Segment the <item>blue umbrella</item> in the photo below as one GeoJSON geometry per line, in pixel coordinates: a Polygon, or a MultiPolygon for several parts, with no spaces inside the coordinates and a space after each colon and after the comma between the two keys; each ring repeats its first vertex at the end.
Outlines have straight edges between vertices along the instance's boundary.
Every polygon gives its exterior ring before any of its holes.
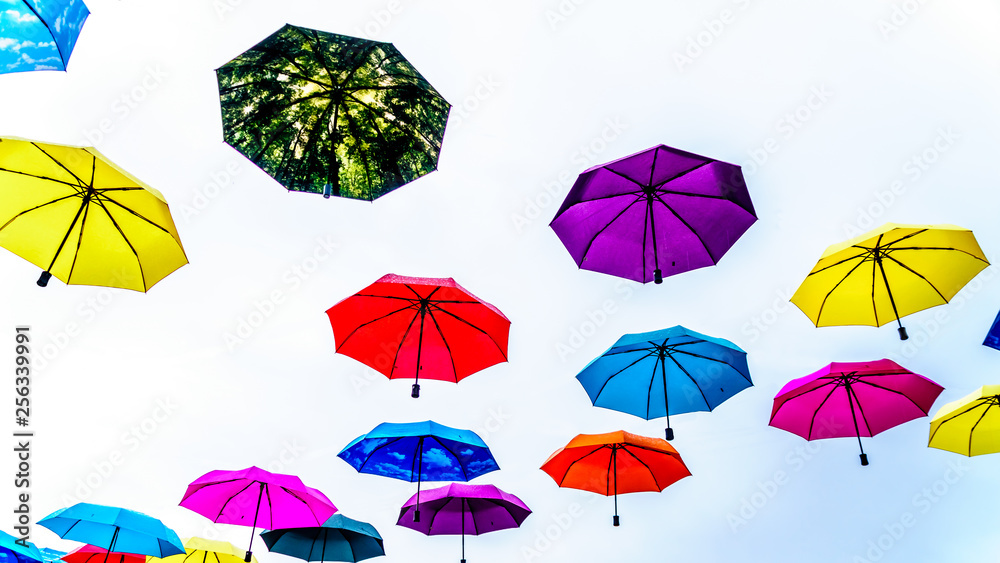
{"type": "Polygon", "coordinates": [[[3,4],[4,10],[0,11],[0,46],[0,73],[9,73],[40,70],[65,70],[69,59],[89,11],[83,0],[14,0],[3,4]]]}
{"type": "Polygon", "coordinates": [[[270,552],[287,555],[308,561],[341,561],[354,562],[385,555],[383,540],[375,528],[369,524],[348,518],[340,514],[334,514],[320,526],[272,530],[261,534],[270,552]]]}
{"type": "Polygon", "coordinates": [[[44,560],[43,555],[35,545],[30,542],[25,542],[27,546],[18,543],[18,539],[0,530],[0,563],[39,563],[44,560]]]}
{"type": "MultiPolygon", "coordinates": [[[[478,476],[500,469],[485,442],[473,431],[455,429],[430,421],[413,423],[382,423],[366,434],[356,438],[337,455],[358,471],[418,483],[417,495],[418,508],[421,481],[468,481],[478,476]]],[[[419,508],[414,511],[414,521],[419,521],[419,508]]]]}
{"type": "Polygon", "coordinates": [[[163,558],[172,555],[186,553],[183,545],[177,534],[157,519],[138,512],[121,508],[85,503],[78,504],[58,510],[40,520],[38,524],[44,526],[63,538],[82,542],[107,549],[109,551],[147,555],[163,558]]]}
{"type": "Polygon", "coordinates": [[[651,420],[667,416],[666,440],[674,439],[669,420],[671,414],[713,410],[716,406],[752,384],[744,351],[729,341],[704,335],[679,326],[652,332],[624,335],[609,349],[585,367],[577,376],[595,406],[616,410],[651,420]]]}

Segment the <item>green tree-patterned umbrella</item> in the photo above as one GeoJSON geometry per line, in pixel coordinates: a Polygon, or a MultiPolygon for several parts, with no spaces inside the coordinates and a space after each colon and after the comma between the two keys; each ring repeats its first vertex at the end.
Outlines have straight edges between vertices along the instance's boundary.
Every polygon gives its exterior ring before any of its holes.
{"type": "Polygon", "coordinates": [[[391,44],[287,25],[252,48],[216,70],[220,92],[225,141],[290,190],[368,200],[373,200],[435,169],[450,108],[449,104],[391,44]]]}

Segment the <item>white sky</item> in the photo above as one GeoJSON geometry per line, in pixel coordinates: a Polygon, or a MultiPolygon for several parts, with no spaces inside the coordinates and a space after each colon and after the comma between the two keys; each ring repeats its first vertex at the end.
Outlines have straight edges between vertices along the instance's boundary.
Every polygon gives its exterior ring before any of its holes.
{"type": "MultiPolygon", "coordinates": [[[[380,422],[426,420],[479,431],[503,469],[478,479],[519,496],[535,511],[522,527],[466,540],[469,561],[733,561],[984,560],[995,552],[993,511],[988,510],[1000,456],[965,457],[926,448],[928,419],[916,420],[864,442],[872,464],[861,468],[853,438],[811,443],[767,425],[773,395],[784,383],[829,363],[890,357],[946,387],[935,408],[996,380],[1000,353],[980,345],[1000,305],[1000,283],[990,267],[950,304],[905,318],[912,339],[903,347],[893,327],[815,328],[787,299],[827,246],[882,223],[951,223],[973,229],[988,257],[1000,261],[1000,225],[996,220],[997,111],[1000,8],[987,0],[811,3],[773,0],[596,2],[592,0],[473,2],[442,0],[314,1],[214,0],[89,0],[91,12],[66,73],[0,75],[0,133],[52,142],[92,145],[167,197],[191,262],[145,294],[53,283],[37,288],[38,268],[6,252],[0,254],[0,332],[10,335],[3,356],[12,366],[14,325],[31,324],[36,356],[51,355],[32,382],[32,514],[35,521],[75,500],[123,506],[159,517],[182,536],[214,534],[208,520],[177,505],[188,483],[208,471],[257,465],[295,474],[326,493],[346,516],[374,524],[385,538],[389,563],[459,559],[459,538],[425,536],[394,525],[398,508],[415,490],[412,484],[357,473],[335,455],[344,445],[380,422]],[[223,142],[215,69],[287,23],[392,42],[454,106],[437,171],[371,204],[287,192],[223,142]],[[660,143],[742,165],[760,219],[718,265],[645,286],[577,269],[547,224],[579,171],[660,143]],[[675,445],[694,474],[663,491],[620,497],[621,528],[611,527],[612,499],[558,487],[537,467],[576,434],[622,430],[662,437],[663,420],[648,421],[593,407],[573,376],[621,335],[678,325],[733,341],[747,351],[755,385],[709,413],[674,416],[675,445]],[[453,278],[511,318],[510,360],[454,385],[427,381],[417,402],[409,398],[409,380],[391,382],[335,351],[325,309],[386,273],[453,278]],[[243,344],[230,351],[223,339],[276,291],[282,298],[243,344]],[[700,39],[684,65],[675,57],[700,39]]],[[[36,525],[31,536],[39,546],[75,547],[36,525]]],[[[217,535],[244,547],[248,529],[218,525],[217,535]]],[[[293,561],[267,552],[258,538],[255,553],[263,563],[293,561]]],[[[9,449],[0,466],[12,479],[16,463],[9,449]]],[[[15,503],[10,479],[3,498],[15,503]]],[[[13,533],[13,514],[0,527],[13,533]]]]}

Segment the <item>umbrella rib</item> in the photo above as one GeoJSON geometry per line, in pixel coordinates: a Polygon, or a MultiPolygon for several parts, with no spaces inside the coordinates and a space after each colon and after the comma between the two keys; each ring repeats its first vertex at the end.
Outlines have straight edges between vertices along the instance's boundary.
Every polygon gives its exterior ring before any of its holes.
{"type": "Polygon", "coordinates": [[[610,496],[609,489],[611,487],[612,473],[612,466],[614,466],[615,475],[617,473],[616,460],[616,446],[605,446],[612,450],[612,452],[609,456],[609,460],[605,483],[605,496],[610,496]]]}
{"type": "Polygon", "coordinates": [[[589,452],[583,455],[578,457],[572,461],[568,464],[566,469],[562,476],[557,482],[561,486],[562,481],[564,481],[568,475],[569,472],[573,467],[576,463],[586,458],[600,450],[605,448],[609,448],[611,447],[605,444],[602,444],[595,447],[589,452]]]}
{"type": "MultiPolygon", "coordinates": [[[[506,361],[507,359],[507,355],[493,336],[483,329],[463,318],[447,310],[440,308],[435,305],[431,308],[435,308],[439,311],[463,323],[487,336],[492,341],[506,361]]],[[[433,312],[432,315],[432,320],[433,318],[433,312]]]]}
{"type": "MultiPolygon", "coordinates": [[[[658,353],[655,360],[647,390],[647,402],[645,419],[650,421],[650,409],[651,403],[652,387],[655,381],[657,373],[656,367],[658,366],[661,358],[658,353]]],[[[666,387],[664,381],[664,392],[666,395],[666,387]]],[[[603,385],[602,390],[603,392],[603,385]]]]}
{"type": "Polygon", "coordinates": [[[989,263],[980,257],[970,252],[960,248],[944,247],[895,247],[891,249],[894,252],[908,250],[937,250],[952,251],[962,253],[974,258],[980,261],[989,263]]]}
{"type": "Polygon", "coordinates": [[[607,377],[596,395],[595,394],[594,400],[595,404],[599,398],[601,394],[611,379],[627,370],[641,361],[649,357],[654,355],[652,351],[647,349],[646,353],[643,357],[639,358],[630,364],[624,367],[615,373],[607,377]]]}
{"type": "MultiPolygon", "coordinates": [[[[853,396],[853,400],[857,405],[857,411],[861,416],[861,418],[868,432],[869,436],[875,436],[868,422],[864,412],[859,398],[857,394],[849,384],[845,386],[849,396],[853,396]]],[[[852,409],[853,412],[853,406],[852,409]]]]}
{"type": "Polygon", "coordinates": [[[84,211],[80,224],[80,230],[76,246],[76,250],[73,255],[73,259],[67,278],[67,283],[72,279],[82,243],[85,228],[90,206],[88,205],[84,211]]]}
{"type": "MultiPolygon", "coordinates": [[[[820,411],[834,393],[841,385],[839,380],[834,382],[834,385],[829,392],[816,408],[810,420],[809,428],[806,439],[811,440],[816,419],[820,411]]],[[[783,405],[788,401],[786,401],[781,404],[783,405]]]]}
{"type": "Polygon", "coordinates": [[[676,211],[661,198],[659,191],[655,195],[655,199],[658,201],[679,221],[696,237],[713,263],[717,263],[718,259],[713,256],[712,253],[707,244],[699,233],[676,211]]]}
{"type": "Polygon", "coordinates": [[[972,426],[969,431],[968,450],[968,456],[972,457],[972,442],[974,433],[976,428],[986,415],[987,414],[992,403],[988,403],[986,407],[983,411],[979,418],[972,426]]]}
{"type": "MultiPolygon", "coordinates": [[[[683,354],[701,359],[718,363],[728,367],[740,374],[743,378],[750,382],[748,375],[742,373],[741,371],[731,364],[723,360],[700,354],[678,349],[675,347],[673,350],[678,353],[683,354]]],[[[691,342],[689,343],[681,343],[684,344],[696,344],[699,342],[691,342]]]]}
{"type": "MultiPolygon", "coordinates": [[[[36,143],[32,142],[31,145],[38,149],[38,150],[44,154],[57,165],[64,170],[78,181],[81,187],[88,185],[78,176],[70,170],[61,162],[55,158],[42,148],[36,143]]],[[[84,149],[87,153],[91,155],[96,162],[96,156],[84,149]]]]}
{"type": "Polygon", "coordinates": [[[78,190],[76,195],[81,195],[85,192],[79,190],[85,187],[80,185],[82,182],[76,184],[62,180],[40,175],[32,174],[26,172],[8,169],[4,168],[0,168],[0,172],[4,172],[53,182],[68,186],[78,190]]]}
{"type": "MultiPolygon", "coordinates": [[[[387,318],[391,316],[413,308],[415,304],[411,304],[405,307],[398,309],[376,318],[360,324],[351,331],[343,340],[340,344],[341,348],[347,341],[347,340],[363,327],[387,318]]],[[[370,296],[374,298],[379,296],[370,296]]]]}
{"type": "MultiPolygon", "coordinates": [[[[818,269],[815,269],[808,274],[807,277],[820,273],[828,269],[850,262],[859,258],[863,258],[871,253],[872,249],[855,245],[850,248],[857,248],[863,250],[864,252],[844,258],[833,263],[818,269]]],[[[822,261],[823,257],[819,260],[822,261]]]]}
{"type": "Polygon", "coordinates": [[[102,203],[107,202],[112,203],[153,227],[171,236],[173,236],[168,229],[149,219],[141,214],[113,199],[105,197],[95,197],[95,200],[104,207],[102,203]]]}
{"type": "Polygon", "coordinates": [[[703,391],[698,383],[693,377],[669,351],[666,354],[671,360],[691,381],[699,392],[707,408],[711,411],[714,407],[709,402],[703,391]]]}
{"type": "Polygon", "coordinates": [[[630,209],[633,205],[642,200],[642,198],[638,198],[627,205],[614,217],[595,233],[586,246],[582,255],[580,265],[584,259],[585,260],[588,253],[593,244],[599,236],[630,209]]]}
{"type": "Polygon", "coordinates": [[[677,179],[703,167],[716,162],[714,159],[709,159],[673,176],[653,185],[651,179],[650,183],[652,188],[661,193],[667,192],[664,190],[660,190],[659,188],[677,179]]]}
{"type": "Polygon", "coordinates": [[[458,383],[459,379],[453,353],[445,335],[435,317],[434,312],[432,307],[428,307],[427,311],[447,351],[456,383],[458,383]]]}
{"type": "MultiPolygon", "coordinates": [[[[910,397],[903,392],[880,385],[859,378],[857,382],[888,392],[900,395],[904,397],[908,400],[922,412],[927,416],[928,412],[910,397]]],[[[882,374],[885,375],[893,375],[891,374],[882,374]]]]}
{"type": "MultiPolygon", "coordinates": [[[[327,50],[322,49],[322,47],[318,32],[314,30],[307,30],[299,28],[295,28],[296,32],[305,37],[312,40],[310,46],[315,57],[326,72],[332,86],[334,82],[334,75],[326,61],[327,50]]],[[[365,64],[363,59],[357,68],[365,64]]]]}
{"type": "MultiPolygon", "coordinates": [[[[873,260],[872,263],[872,271],[871,294],[871,302],[876,326],[880,326],[880,323],[875,295],[878,269],[879,264],[873,260]]],[[[887,292],[889,287],[886,284],[887,292]]]]}
{"type": "Polygon", "coordinates": [[[287,488],[283,486],[279,486],[280,489],[289,495],[293,498],[301,502],[308,510],[313,516],[317,523],[318,526],[322,524],[317,516],[315,511],[305,498],[300,495],[300,491],[295,490],[287,488]]]}
{"type": "Polygon", "coordinates": [[[633,453],[632,453],[628,447],[622,447],[618,449],[620,449],[632,457],[646,468],[657,487],[658,487],[661,492],[665,487],[660,487],[657,477],[652,468],[637,456],[633,453]]]}
{"type": "Polygon", "coordinates": [[[23,210],[15,215],[4,224],[5,225],[0,226],[0,230],[2,230],[11,224],[15,220],[25,214],[42,208],[49,205],[71,198],[79,197],[83,194],[80,192],[58,198],[39,205],[29,209],[23,210]]]}
{"type": "Polygon", "coordinates": [[[978,399],[975,403],[968,405],[965,409],[960,412],[955,412],[944,418],[940,421],[938,428],[934,429],[929,438],[932,439],[939,428],[945,424],[943,423],[949,422],[978,408],[981,406],[986,405],[988,410],[990,405],[978,399]]]}
{"type": "MultiPolygon", "coordinates": [[[[400,441],[406,437],[393,437],[383,444],[374,448],[369,453],[365,459],[357,469],[358,472],[363,472],[363,469],[368,462],[374,454],[376,452],[385,447],[400,441]]],[[[411,465],[411,476],[412,474],[412,463],[411,465]]],[[[414,464],[416,456],[414,456],[414,464]]]]}
{"type": "MultiPolygon", "coordinates": [[[[446,451],[453,456],[462,472],[462,474],[465,478],[464,481],[467,482],[470,480],[465,466],[461,462],[459,456],[454,452],[446,445],[441,441],[441,439],[435,436],[433,440],[446,451]]],[[[468,444],[463,444],[467,446],[472,447],[472,446],[468,444]]]]}
{"type": "MultiPolygon", "coordinates": [[[[408,121],[399,119],[399,117],[393,114],[394,118],[390,121],[393,125],[416,135],[423,139],[429,145],[434,147],[438,146],[436,142],[427,138],[425,134],[413,124],[408,121]]],[[[373,116],[380,117],[386,120],[385,111],[381,114],[368,104],[358,99],[352,94],[348,94],[345,99],[349,99],[369,110],[370,114],[368,118],[370,122],[373,116]]],[[[379,136],[382,137],[382,132],[372,120],[372,125],[374,125],[379,136]]]]}
{"type": "MultiPolygon", "coordinates": [[[[142,280],[143,289],[147,289],[145,275],[141,261],[140,261],[136,250],[118,223],[104,204],[104,202],[99,199],[95,198],[94,202],[102,208],[131,251],[136,260],[142,280]]],[[[128,211],[131,211],[124,207],[122,207],[128,211]]]]}
{"type": "MultiPolygon", "coordinates": [[[[834,287],[827,292],[817,312],[816,321],[817,327],[827,301],[834,291],[856,270],[865,262],[861,261],[850,269],[834,287]]],[[[808,275],[810,276],[822,270],[819,270],[808,275]]]]}
{"type": "Polygon", "coordinates": [[[929,280],[925,277],[901,262],[892,256],[887,254],[886,258],[890,259],[901,267],[910,272],[925,282],[937,293],[944,303],[948,303],[948,300],[934,284],[929,280]]]}

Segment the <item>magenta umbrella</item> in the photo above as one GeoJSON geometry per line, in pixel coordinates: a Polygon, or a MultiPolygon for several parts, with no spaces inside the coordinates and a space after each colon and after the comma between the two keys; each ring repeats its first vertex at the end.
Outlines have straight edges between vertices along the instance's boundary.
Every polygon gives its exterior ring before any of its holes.
{"type": "Polygon", "coordinates": [[[716,264],[757,219],[740,167],[659,144],[649,149],[584,171],[575,182],[550,225],[580,268],[604,273],[645,283],[652,281],[659,284],[665,277],[716,264]]]}
{"type": "Polygon", "coordinates": [[[206,473],[188,486],[180,505],[209,518],[214,522],[239,525],[251,525],[253,529],[244,561],[250,562],[253,537],[257,525],[269,530],[284,528],[319,526],[338,510],[321,491],[305,486],[297,476],[273,473],[254,467],[249,468],[235,471],[217,470],[206,473]]]}
{"type": "Polygon", "coordinates": [[[931,407],[943,388],[932,380],[910,371],[887,359],[867,362],[833,363],[812,374],[791,381],[782,388],[774,399],[770,425],[794,433],[808,440],[842,437],[857,437],[861,451],[860,458],[862,466],[869,465],[861,443],[861,437],[869,437],[916,418],[927,416],[931,407]]]}
{"type": "Polygon", "coordinates": [[[476,535],[499,530],[519,527],[532,512],[520,499],[492,485],[471,485],[460,483],[453,483],[442,487],[423,491],[419,502],[420,510],[431,513],[431,517],[414,522],[413,513],[417,508],[417,495],[412,496],[401,508],[397,524],[429,535],[462,535],[462,563],[466,563],[464,535],[476,535]]]}

